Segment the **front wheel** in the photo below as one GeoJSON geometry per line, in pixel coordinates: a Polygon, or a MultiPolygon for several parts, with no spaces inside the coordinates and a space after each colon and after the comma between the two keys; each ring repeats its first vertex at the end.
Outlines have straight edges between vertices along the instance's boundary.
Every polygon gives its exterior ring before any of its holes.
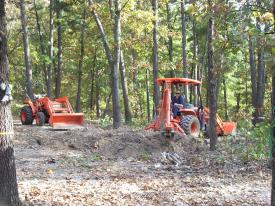
{"type": "Polygon", "coordinates": [[[46,120],[45,114],[42,112],[38,112],[36,118],[36,124],[39,126],[43,126],[45,124],[46,120]]]}
{"type": "Polygon", "coordinates": [[[21,110],[21,115],[20,113],[21,121],[22,125],[31,125],[33,123],[34,117],[33,119],[33,114],[32,110],[30,106],[24,106],[21,110]]]}
{"type": "Polygon", "coordinates": [[[185,116],[181,119],[180,124],[180,125],[186,134],[186,135],[190,135],[192,137],[197,138],[199,136],[200,132],[200,123],[197,117],[192,115],[188,115],[186,116],[185,116]]]}

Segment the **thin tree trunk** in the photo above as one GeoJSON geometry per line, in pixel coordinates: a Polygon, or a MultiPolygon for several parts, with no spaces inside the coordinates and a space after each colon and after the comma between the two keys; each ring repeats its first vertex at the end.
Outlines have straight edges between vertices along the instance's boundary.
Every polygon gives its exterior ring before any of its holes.
{"type": "Polygon", "coordinates": [[[47,71],[47,95],[48,97],[52,97],[52,72],[53,54],[53,47],[54,39],[53,40],[54,33],[54,29],[53,12],[53,0],[50,0],[50,31],[49,38],[50,42],[49,49],[49,58],[51,62],[48,64],[47,71]]]}
{"type": "Polygon", "coordinates": [[[128,93],[127,79],[126,72],[125,64],[124,59],[123,52],[121,49],[120,64],[120,72],[121,80],[123,95],[124,104],[125,114],[125,120],[126,124],[131,123],[132,121],[132,113],[130,107],[128,93]]]}
{"type": "MultiPolygon", "coordinates": [[[[271,163],[272,167],[272,181],[271,198],[271,205],[274,206],[275,204],[275,143],[275,124],[274,126],[275,118],[275,73],[273,69],[272,80],[272,96],[271,100],[272,108],[272,118],[271,122],[273,123],[272,128],[272,159],[271,163]]],[[[275,8],[274,10],[274,18],[275,16],[275,8]]],[[[275,1],[274,4],[275,6],[275,1]]],[[[274,69],[274,67],[272,68],[274,69]]]]}
{"type": "Polygon", "coordinates": [[[168,49],[169,61],[172,65],[173,61],[173,40],[171,32],[172,34],[172,14],[171,12],[169,3],[166,3],[167,17],[167,22],[168,30],[170,34],[168,36],[168,49]]]}
{"type": "MultiPolygon", "coordinates": [[[[0,150],[0,205],[11,206],[20,206],[21,204],[19,197],[16,173],[14,153],[13,145],[11,140],[13,137],[13,121],[11,112],[10,103],[0,103],[0,150]]],[[[6,25],[5,0],[0,1],[0,61],[0,81],[9,84],[9,66],[7,52],[7,38],[6,34],[7,32],[6,25]]]]}
{"type": "Polygon", "coordinates": [[[34,98],[33,90],[32,77],[32,71],[31,56],[29,46],[29,36],[28,31],[27,20],[25,4],[25,0],[20,0],[21,19],[22,24],[24,48],[25,63],[26,69],[26,81],[27,93],[29,97],[33,100],[34,98]]]}
{"type": "Polygon", "coordinates": [[[265,73],[264,56],[264,47],[262,45],[263,43],[259,45],[258,52],[258,73],[257,90],[257,107],[262,109],[264,100],[265,84],[265,73]]]}
{"type": "Polygon", "coordinates": [[[112,71],[113,69],[113,58],[112,54],[107,37],[107,34],[106,36],[105,31],[98,15],[95,9],[94,5],[93,0],[88,0],[90,8],[97,25],[100,32],[100,33],[104,48],[108,61],[110,70],[112,71]]]}
{"type": "Polygon", "coordinates": [[[120,103],[119,84],[119,69],[121,53],[121,24],[120,20],[121,16],[121,13],[120,8],[121,10],[120,0],[116,0],[114,1],[115,9],[115,16],[114,33],[115,49],[114,56],[114,60],[113,79],[112,77],[113,83],[113,88],[112,86],[113,92],[113,128],[116,129],[120,127],[121,125],[121,118],[120,103]]]}
{"type": "Polygon", "coordinates": [[[95,83],[97,87],[97,82],[99,82],[98,80],[99,76],[98,73],[98,69],[96,67],[97,54],[97,50],[96,48],[95,53],[92,66],[91,73],[91,83],[90,98],[89,106],[90,110],[93,110],[94,104],[94,85],[95,79],[96,79],[96,83],[95,83]],[[96,73],[95,71],[96,69],[96,73]],[[96,74],[96,78],[95,77],[96,74]]]}
{"type": "Polygon", "coordinates": [[[251,37],[249,37],[249,45],[250,63],[251,79],[252,95],[252,104],[255,109],[257,106],[257,75],[255,59],[254,48],[253,41],[251,37]]]}
{"type": "MultiPolygon", "coordinates": [[[[192,63],[194,76],[193,78],[196,80],[198,79],[198,68],[197,61],[198,47],[198,43],[196,31],[196,25],[194,17],[192,20],[193,37],[193,65],[192,63]]],[[[198,104],[198,88],[197,86],[193,86],[194,98],[194,106],[197,106],[198,104]]],[[[191,103],[191,100],[190,101],[191,103]]]]}
{"type": "MultiPolygon", "coordinates": [[[[187,46],[186,37],[186,19],[185,4],[185,0],[181,0],[181,20],[182,38],[182,48],[183,66],[183,74],[184,78],[188,78],[187,57],[187,53],[186,44],[187,46]]],[[[189,92],[188,85],[186,85],[185,88],[185,93],[186,99],[188,102],[189,92]]]]}
{"type": "Polygon", "coordinates": [[[222,80],[223,81],[223,85],[224,95],[224,101],[225,115],[225,119],[228,120],[228,110],[227,95],[227,89],[226,80],[224,76],[222,80]]]}
{"type": "Polygon", "coordinates": [[[158,16],[158,0],[152,0],[152,6],[154,17],[156,18],[153,23],[154,23],[153,34],[153,66],[154,92],[153,98],[154,100],[154,116],[157,112],[156,108],[157,108],[159,104],[159,87],[157,83],[158,76],[159,74],[158,55],[158,16]]]}
{"type": "MultiPolygon", "coordinates": [[[[271,162],[272,168],[272,181],[271,198],[271,206],[275,206],[275,143],[275,125],[273,124],[274,125],[270,124],[273,126],[272,131],[273,129],[272,142],[272,158],[271,162]]],[[[272,115],[272,121],[274,124],[275,120],[275,70],[274,65],[271,69],[272,73],[272,93],[271,97],[272,115]]],[[[273,17],[275,20],[275,0],[273,0],[273,17]]],[[[274,34],[275,32],[275,23],[274,25],[274,34]]]]}
{"type": "Polygon", "coordinates": [[[100,79],[99,74],[99,70],[100,69],[96,68],[96,83],[95,81],[96,87],[96,93],[95,91],[96,99],[96,115],[98,119],[100,116],[100,94],[99,96],[100,92],[100,82],[99,84],[100,79]]]}
{"type": "MultiPolygon", "coordinates": [[[[39,38],[40,47],[40,51],[44,59],[44,56],[46,56],[46,52],[44,44],[44,38],[42,34],[41,29],[39,17],[36,3],[36,0],[33,0],[35,12],[36,20],[37,29],[39,38]]],[[[47,73],[47,68],[45,60],[43,60],[43,69],[45,81],[46,86],[46,88],[48,84],[47,73]]]]}
{"type": "MultiPolygon", "coordinates": [[[[214,56],[213,40],[213,38],[214,24],[212,15],[209,19],[208,26],[208,76],[209,104],[210,114],[209,123],[209,127],[210,145],[210,150],[215,150],[217,141],[216,126],[217,105],[217,80],[216,73],[214,67],[214,60],[213,54],[214,56]]],[[[211,5],[211,1],[209,1],[210,6],[211,5]]]]}
{"type": "Polygon", "coordinates": [[[89,103],[88,108],[89,106],[90,111],[92,111],[94,107],[94,92],[95,88],[94,90],[95,84],[95,69],[93,66],[91,69],[91,79],[90,94],[89,103]]]}
{"type": "Polygon", "coordinates": [[[107,98],[106,102],[106,106],[103,113],[102,118],[105,118],[107,112],[110,106],[109,107],[110,103],[110,100],[112,96],[112,92],[110,92],[107,98]]]}
{"type": "MultiPolygon", "coordinates": [[[[83,61],[85,53],[84,42],[85,30],[86,8],[85,8],[84,9],[82,19],[81,31],[80,42],[80,56],[79,65],[78,82],[77,96],[76,101],[76,112],[80,112],[81,110],[81,93],[82,81],[83,65],[83,61]]],[[[84,6],[85,7],[85,4],[84,6]]]]}
{"type": "Polygon", "coordinates": [[[94,5],[93,0],[87,0],[89,1],[89,5],[91,8],[92,13],[97,25],[100,32],[105,52],[108,59],[109,67],[112,72],[111,71],[112,76],[113,106],[113,128],[117,128],[120,127],[121,123],[121,116],[119,100],[119,84],[118,75],[119,71],[120,53],[120,34],[121,36],[120,13],[121,12],[119,9],[120,6],[116,0],[115,3],[115,26],[114,30],[115,48],[115,63],[114,61],[106,34],[102,24],[94,7],[94,5]]]}
{"type": "Polygon", "coordinates": [[[137,81],[138,67],[138,55],[137,51],[133,48],[132,49],[132,57],[133,73],[133,87],[134,89],[137,81]]]}
{"type": "Polygon", "coordinates": [[[146,72],[146,86],[147,102],[147,118],[149,123],[151,118],[150,111],[150,96],[149,81],[149,77],[150,77],[149,73],[149,69],[147,67],[146,72]]]}
{"type": "Polygon", "coordinates": [[[63,30],[61,22],[62,16],[62,9],[60,6],[60,0],[58,0],[57,17],[58,22],[57,25],[57,29],[58,53],[57,52],[58,60],[56,72],[56,79],[55,94],[56,98],[61,96],[61,88],[62,70],[63,53],[62,44],[62,30],[63,30]]]}

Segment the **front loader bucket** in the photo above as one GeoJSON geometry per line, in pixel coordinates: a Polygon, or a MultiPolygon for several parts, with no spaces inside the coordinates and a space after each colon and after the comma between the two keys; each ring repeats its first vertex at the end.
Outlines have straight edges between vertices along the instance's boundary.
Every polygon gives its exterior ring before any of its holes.
{"type": "Polygon", "coordinates": [[[233,122],[223,122],[223,135],[234,135],[236,132],[237,127],[237,123],[233,122]]]}
{"type": "Polygon", "coordinates": [[[67,129],[83,127],[84,117],[82,113],[56,113],[52,115],[50,119],[50,125],[55,129],[67,129]]]}

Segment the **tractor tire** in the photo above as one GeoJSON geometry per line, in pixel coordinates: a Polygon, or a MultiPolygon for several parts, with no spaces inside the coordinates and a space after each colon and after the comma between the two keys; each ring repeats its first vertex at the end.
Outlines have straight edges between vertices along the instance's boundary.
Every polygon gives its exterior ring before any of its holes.
{"type": "Polygon", "coordinates": [[[50,116],[47,110],[45,109],[43,109],[43,112],[45,116],[45,123],[49,123],[50,116]]]}
{"type": "Polygon", "coordinates": [[[33,121],[34,119],[32,110],[30,106],[24,106],[21,110],[21,115],[20,113],[21,121],[22,125],[29,125],[33,124],[33,121]]]}
{"type": "Polygon", "coordinates": [[[44,113],[42,112],[38,112],[36,118],[36,125],[39,126],[43,126],[45,124],[46,118],[44,113]]]}
{"type": "Polygon", "coordinates": [[[181,128],[183,129],[186,134],[187,135],[196,138],[199,136],[200,132],[200,123],[197,117],[192,115],[189,115],[185,116],[181,119],[180,124],[181,128]]]}

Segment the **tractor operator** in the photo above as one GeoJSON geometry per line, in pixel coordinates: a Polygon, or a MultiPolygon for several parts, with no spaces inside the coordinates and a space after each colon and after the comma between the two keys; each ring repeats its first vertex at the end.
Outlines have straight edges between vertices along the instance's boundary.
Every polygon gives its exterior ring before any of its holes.
{"type": "Polygon", "coordinates": [[[177,115],[181,107],[182,109],[186,103],[186,99],[184,95],[181,95],[180,91],[178,89],[176,92],[176,97],[175,95],[172,99],[172,107],[173,117],[175,118],[177,115]]]}

